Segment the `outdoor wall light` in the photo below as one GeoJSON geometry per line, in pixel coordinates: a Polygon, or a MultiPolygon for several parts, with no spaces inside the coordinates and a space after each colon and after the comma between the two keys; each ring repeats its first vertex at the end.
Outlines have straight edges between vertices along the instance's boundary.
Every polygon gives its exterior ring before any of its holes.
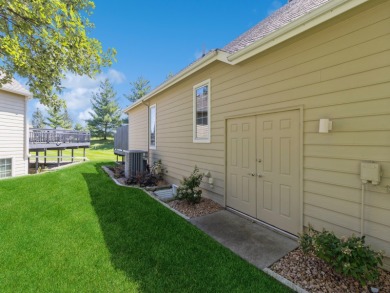
{"type": "Polygon", "coordinates": [[[332,121],[329,120],[331,119],[320,119],[319,122],[319,133],[329,133],[330,130],[332,130],[332,123],[333,125],[332,121]]]}

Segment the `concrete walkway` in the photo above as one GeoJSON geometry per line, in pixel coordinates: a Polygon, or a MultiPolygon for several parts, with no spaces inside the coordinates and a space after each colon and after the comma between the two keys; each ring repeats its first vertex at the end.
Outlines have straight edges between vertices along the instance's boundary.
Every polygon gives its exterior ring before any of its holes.
{"type": "Polygon", "coordinates": [[[204,216],[191,219],[190,222],[219,242],[243,258],[257,267],[263,269],[269,266],[276,261],[298,246],[297,241],[269,229],[226,210],[224,210],[204,216]]]}

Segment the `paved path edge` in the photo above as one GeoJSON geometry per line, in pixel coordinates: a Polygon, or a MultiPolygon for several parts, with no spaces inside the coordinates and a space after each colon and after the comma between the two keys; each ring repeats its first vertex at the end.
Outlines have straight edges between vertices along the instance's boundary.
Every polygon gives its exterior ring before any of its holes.
{"type": "Polygon", "coordinates": [[[281,283],[288,287],[296,292],[301,293],[310,293],[287,279],[280,275],[268,268],[264,268],[263,271],[264,272],[277,280],[281,283]]]}

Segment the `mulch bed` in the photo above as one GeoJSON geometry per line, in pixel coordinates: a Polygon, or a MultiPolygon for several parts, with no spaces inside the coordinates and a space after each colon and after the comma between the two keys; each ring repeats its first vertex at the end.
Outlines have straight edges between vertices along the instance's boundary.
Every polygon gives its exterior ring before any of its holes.
{"type": "Polygon", "coordinates": [[[189,203],[185,200],[175,200],[168,203],[169,206],[190,218],[202,216],[216,212],[223,209],[223,207],[210,199],[206,198],[202,198],[200,202],[196,204],[191,204],[189,203]]]}
{"type": "MultiPolygon", "coordinates": [[[[370,292],[370,286],[366,286],[362,287],[359,283],[352,278],[348,278],[337,273],[327,264],[324,261],[313,255],[305,254],[298,248],[287,255],[271,266],[270,269],[299,286],[304,289],[310,292],[315,293],[319,292],[323,293],[346,292],[370,292]]],[[[383,292],[390,292],[390,273],[381,269],[380,279],[372,287],[378,288],[380,293],[383,292]]]]}

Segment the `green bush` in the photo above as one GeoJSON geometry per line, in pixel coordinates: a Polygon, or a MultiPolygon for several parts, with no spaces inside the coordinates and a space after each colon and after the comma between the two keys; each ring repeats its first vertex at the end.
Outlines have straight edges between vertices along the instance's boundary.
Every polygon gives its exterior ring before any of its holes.
{"type": "Polygon", "coordinates": [[[177,188],[177,193],[176,198],[180,200],[186,200],[190,203],[192,204],[199,203],[201,199],[202,191],[199,187],[203,177],[203,174],[199,172],[199,170],[197,166],[195,166],[194,170],[189,177],[184,177],[182,181],[181,182],[181,186],[177,188]]]}
{"type": "Polygon", "coordinates": [[[336,272],[340,273],[346,276],[350,276],[359,281],[363,285],[377,280],[379,276],[379,265],[382,265],[383,253],[372,250],[369,246],[365,244],[365,237],[359,237],[353,236],[349,237],[337,238],[334,233],[324,230],[321,232],[315,231],[310,225],[306,233],[299,236],[299,243],[304,253],[312,253],[326,262],[334,268],[336,272]]]}

